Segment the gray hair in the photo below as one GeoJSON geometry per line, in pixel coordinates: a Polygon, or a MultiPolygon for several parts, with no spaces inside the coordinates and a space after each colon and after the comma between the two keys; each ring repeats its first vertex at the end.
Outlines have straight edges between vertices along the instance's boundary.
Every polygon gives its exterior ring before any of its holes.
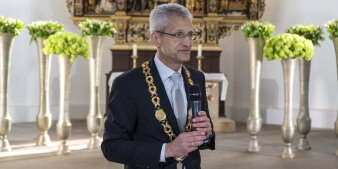
{"type": "Polygon", "coordinates": [[[171,17],[176,16],[188,19],[192,21],[192,17],[193,18],[189,10],[183,6],[179,4],[173,3],[167,3],[169,4],[164,4],[157,6],[152,10],[150,14],[149,25],[150,34],[155,31],[164,31],[165,29],[169,24],[171,17]]]}

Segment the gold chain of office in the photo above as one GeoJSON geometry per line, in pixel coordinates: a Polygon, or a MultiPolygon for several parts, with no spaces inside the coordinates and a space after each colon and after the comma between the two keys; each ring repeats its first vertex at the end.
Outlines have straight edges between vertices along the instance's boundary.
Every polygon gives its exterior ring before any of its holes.
{"type": "MultiPolygon", "coordinates": [[[[167,117],[165,112],[161,107],[160,103],[160,99],[157,93],[157,89],[153,82],[154,82],[154,79],[152,75],[151,76],[151,71],[149,67],[149,62],[147,61],[142,64],[143,69],[143,73],[145,76],[145,80],[148,85],[148,90],[151,96],[151,100],[154,105],[155,111],[155,116],[156,118],[160,123],[163,127],[164,131],[169,137],[170,141],[175,140],[176,136],[173,131],[171,126],[168,122],[167,117]]],[[[183,69],[184,69],[188,79],[189,84],[192,85],[194,84],[191,78],[191,75],[188,69],[183,65],[183,69]]],[[[192,127],[191,123],[189,121],[188,123],[185,127],[186,131],[191,131],[192,127]]],[[[177,157],[176,160],[179,164],[180,163],[184,160],[185,156],[181,157],[177,157]]]]}

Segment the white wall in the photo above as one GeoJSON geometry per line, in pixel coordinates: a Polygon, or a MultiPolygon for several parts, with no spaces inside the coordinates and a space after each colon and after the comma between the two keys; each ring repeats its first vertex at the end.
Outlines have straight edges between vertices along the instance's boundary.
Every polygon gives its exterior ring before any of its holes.
{"type": "MultiPolygon", "coordinates": [[[[325,28],[325,41],[321,42],[321,47],[315,47],[315,57],[312,62],[310,78],[309,101],[310,115],[312,119],[312,126],[320,128],[332,128],[337,115],[337,80],[336,59],[332,41],[328,38],[328,34],[325,28]]],[[[250,104],[250,74],[249,52],[247,43],[241,31],[236,31],[230,36],[220,41],[220,45],[224,50],[221,57],[221,71],[226,73],[229,79],[229,93],[227,99],[226,107],[228,116],[237,121],[246,121],[249,114],[250,104]]],[[[320,1],[312,0],[266,0],[266,9],[262,19],[271,22],[276,25],[275,31],[274,35],[283,33],[287,27],[297,24],[309,24],[324,25],[327,21],[338,17],[338,1],[334,0],[324,0],[320,1]]],[[[273,124],[282,124],[283,120],[284,104],[284,90],[282,69],[280,61],[271,61],[263,60],[261,80],[261,112],[264,123],[273,124]]],[[[298,71],[295,78],[294,103],[294,119],[297,119],[299,104],[299,80],[298,71]]]]}
{"type": "MultiPolygon", "coordinates": [[[[13,122],[34,121],[38,110],[39,98],[39,87],[38,66],[36,44],[29,45],[30,37],[27,30],[23,30],[16,40],[13,49],[9,93],[9,107],[13,122]]],[[[326,40],[321,43],[321,47],[315,47],[315,57],[312,63],[310,82],[309,104],[313,127],[332,128],[337,115],[337,80],[335,54],[332,43],[325,33],[326,40]]],[[[250,82],[249,53],[247,44],[241,32],[237,31],[230,36],[220,40],[220,46],[223,50],[221,57],[221,71],[227,74],[229,82],[229,88],[226,105],[226,115],[237,121],[246,121],[250,107],[250,82]]],[[[268,20],[276,25],[275,34],[283,33],[286,28],[295,24],[315,24],[322,25],[332,18],[338,17],[338,1],[334,0],[282,0],[266,0],[266,10],[263,16],[263,20],[268,20]]],[[[65,0],[0,0],[0,15],[18,18],[28,23],[38,20],[54,20],[63,23],[65,31],[81,33],[69,18],[65,0]]],[[[276,61],[269,61],[264,60],[261,79],[261,111],[265,123],[272,124],[282,124],[284,103],[283,84],[281,64],[276,61]]],[[[82,58],[78,58],[73,65],[70,99],[70,113],[72,118],[85,118],[88,112],[89,90],[88,63],[82,58]]],[[[54,119],[58,119],[58,94],[59,90],[57,61],[55,56],[52,61],[51,83],[50,88],[51,109],[54,119]]],[[[101,96],[102,112],[105,104],[105,78],[103,74],[109,71],[111,67],[111,54],[109,48],[113,40],[106,42],[103,58],[101,82],[101,96]]],[[[298,113],[299,99],[298,75],[295,80],[294,110],[294,119],[298,113]]]]}
{"type": "MultiPolygon", "coordinates": [[[[16,39],[13,47],[11,68],[9,86],[9,110],[13,122],[35,121],[38,110],[39,100],[39,75],[37,55],[37,48],[35,42],[29,45],[30,36],[25,28],[16,39]]],[[[80,35],[80,31],[69,18],[70,16],[67,9],[65,0],[5,0],[0,0],[0,15],[21,19],[27,24],[39,20],[52,20],[64,24],[64,31],[76,33],[80,35]]],[[[70,104],[70,117],[73,119],[85,119],[88,113],[89,93],[89,86],[88,61],[79,56],[72,66],[71,75],[70,104]]],[[[53,56],[50,81],[50,104],[53,120],[58,120],[59,89],[58,63],[56,56],[53,56]]],[[[104,113],[105,95],[105,77],[104,73],[108,72],[111,68],[111,55],[109,48],[113,42],[112,38],[105,43],[103,56],[101,82],[101,86],[100,90],[101,96],[102,113],[104,113]]]]}

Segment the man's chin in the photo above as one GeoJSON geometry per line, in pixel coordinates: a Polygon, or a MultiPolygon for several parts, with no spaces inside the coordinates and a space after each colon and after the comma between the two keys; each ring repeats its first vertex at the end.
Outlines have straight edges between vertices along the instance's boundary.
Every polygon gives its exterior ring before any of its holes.
{"type": "Polygon", "coordinates": [[[190,53],[187,55],[182,55],[180,58],[181,62],[186,63],[184,62],[189,62],[190,60],[190,53]]]}

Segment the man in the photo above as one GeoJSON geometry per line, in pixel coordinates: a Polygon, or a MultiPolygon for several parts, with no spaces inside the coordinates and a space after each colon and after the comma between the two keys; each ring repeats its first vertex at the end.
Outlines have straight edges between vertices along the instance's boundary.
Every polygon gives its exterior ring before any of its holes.
{"type": "Polygon", "coordinates": [[[101,147],[105,158],[111,161],[125,164],[125,168],[129,169],[148,168],[155,168],[175,169],[182,164],[185,169],[196,169],[200,168],[201,159],[200,157],[199,148],[215,149],[215,135],[212,129],[212,123],[208,111],[205,87],[205,79],[203,73],[182,64],[189,61],[191,52],[192,42],[194,38],[192,21],[192,17],[189,11],[184,7],[178,4],[164,4],[158,6],[153,9],[150,15],[150,29],[151,39],[157,50],[156,56],[141,66],[127,72],[116,78],[113,84],[109,99],[108,107],[110,111],[106,120],[103,141],[101,147]],[[192,120],[191,115],[187,115],[187,111],[190,107],[189,99],[190,85],[197,84],[200,86],[202,95],[201,108],[203,111],[198,112],[199,117],[192,120]],[[197,131],[190,131],[191,125],[197,128],[197,131]],[[207,145],[202,143],[206,140],[210,141],[207,145]]]}

